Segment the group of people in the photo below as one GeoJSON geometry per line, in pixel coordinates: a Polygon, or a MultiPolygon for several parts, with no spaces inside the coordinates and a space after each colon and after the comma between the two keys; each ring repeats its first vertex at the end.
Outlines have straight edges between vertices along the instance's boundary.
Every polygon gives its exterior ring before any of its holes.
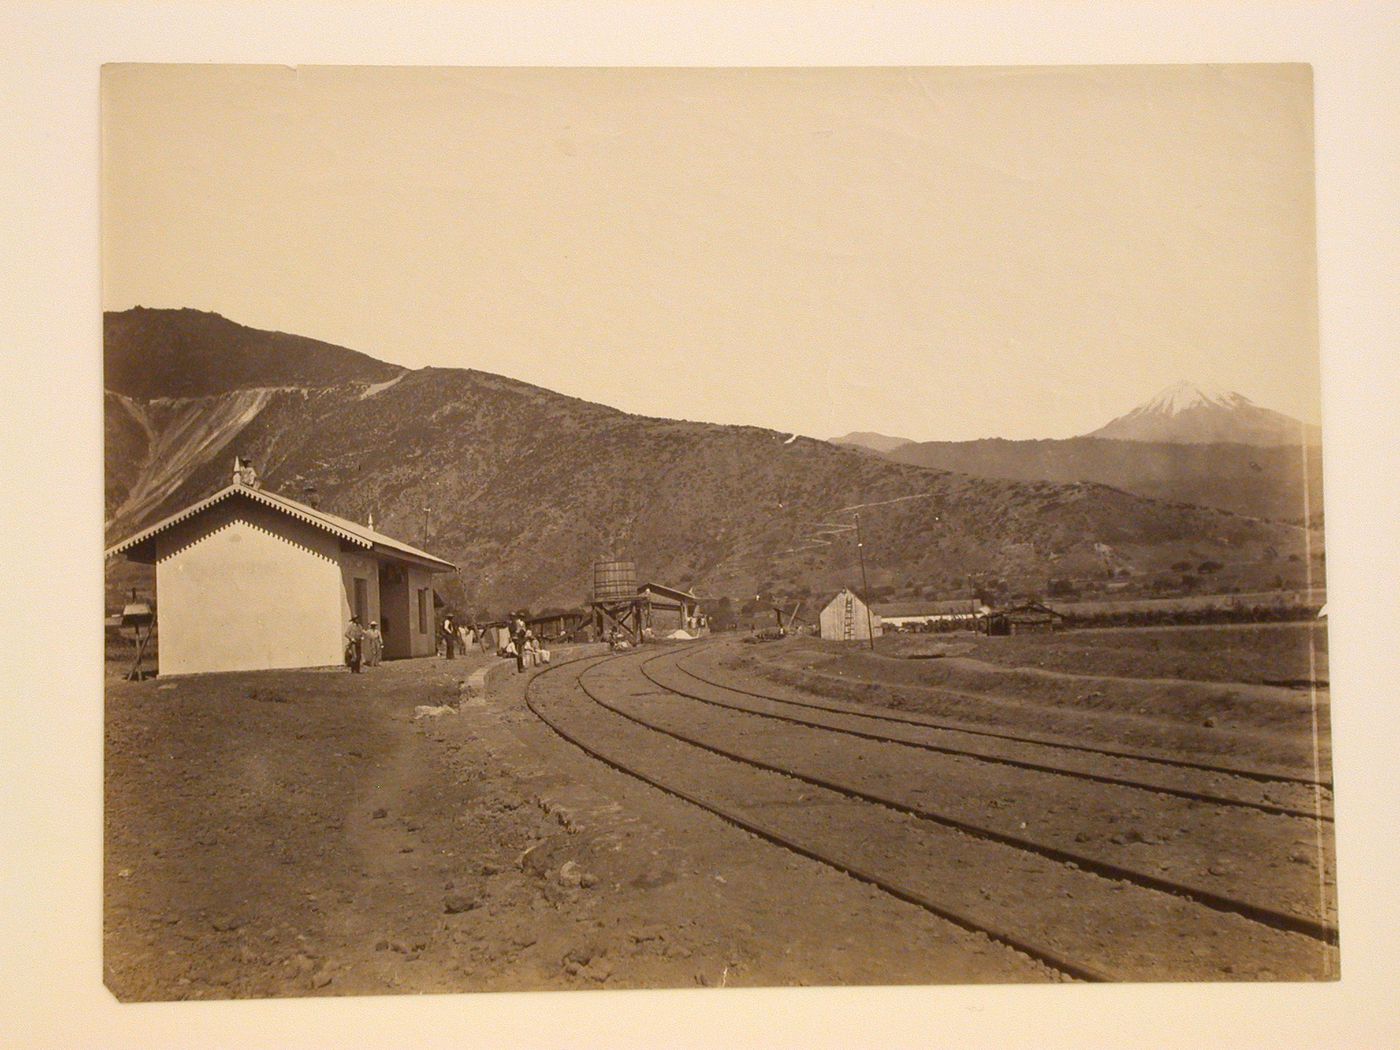
{"type": "MultiPolygon", "coordinates": [[[[352,673],[361,673],[362,667],[376,666],[381,662],[383,654],[383,635],[377,622],[372,620],[366,628],[358,615],[352,615],[345,633],[345,663],[352,673]]],[[[509,621],[509,641],[501,652],[516,659],[518,674],[530,667],[550,663],[550,652],[541,646],[538,639],[520,614],[514,614],[509,621]]],[[[437,653],[447,659],[453,659],[458,648],[464,653],[478,643],[485,645],[488,637],[487,631],[474,625],[458,625],[449,613],[444,618],[438,630],[437,653]]]]}
{"type": "Polygon", "coordinates": [[[383,636],[377,621],[370,621],[368,628],[361,626],[359,615],[352,615],[345,634],[346,647],[345,652],[345,662],[352,673],[361,673],[362,666],[376,666],[382,661],[383,647],[383,636]]]}
{"type": "MultiPolygon", "coordinates": [[[[522,614],[511,614],[507,624],[507,642],[497,650],[502,655],[515,658],[518,674],[527,668],[547,664],[550,660],[550,652],[542,647],[539,640],[525,622],[522,614]]],[[[444,619],[439,635],[439,653],[452,660],[454,651],[458,646],[464,653],[469,647],[479,645],[484,651],[488,648],[492,635],[490,628],[476,625],[457,626],[449,613],[444,619]]]]}
{"type": "Polygon", "coordinates": [[[523,673],[526,668],[549,663],[551,654],[548,650],[541,647],[538,639],[530,629],[521,615],[517,613],[511,617],[509,630],[510,641],[505,650],[507,655],[512,655],[516,658],[517,673],[523,673]]]}
{"type": "Polygon", "coordinates": [[[455,652],[459,651],[464,654],[471,648],[485,645],[486,631],[475,624],[458,624],[452,614],[448,613],[444,618],[438,631],[437,650],[438,654],[448,659],[454,658],[455,652]]]}

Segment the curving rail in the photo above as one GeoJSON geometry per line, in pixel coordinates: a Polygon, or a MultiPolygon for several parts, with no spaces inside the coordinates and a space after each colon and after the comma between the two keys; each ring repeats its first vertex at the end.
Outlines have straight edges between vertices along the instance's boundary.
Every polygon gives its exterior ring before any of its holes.
{"type": "MultiPolygon", "coordinates": [[[[1117,980],[1097,967],[1076,960],[1059,945],[1042,943],[977,917],[872,868],[824,850],[729,804],[699,795],[662,774],[647,772],[631,753],[609,741],[572,729],[538,702],[536,681],[569,668],[579,692],[593,705],[637,727],[750,768],[776,774],[833,793],[852,802],[876,806],[1096,876],[1171,895],[1185,904],[1202,906],[1282,932],[1273,936],[1301,935],[1332,947],[1338,942],[1335,924],[1278,910],[1017,836],[825,777],[809,775],[655,723],[606,700],[589,682],[590,673],[617,659],[644,657],[636,665],[644,679],[675,696],[699,700],[738,712],[905,745],[911,742],[772,714],[696,696],[656,678],[650,666],[675,654],[670,652],[649,656],[633,652],[589,658],[547,668],[527,684],[525,703],[554,732],[595,759],[715,815],[729,823],[801,855],[819,861],[964,928],[978,931],[1071,977],[1086,980],[1117,980]]],[[[1222,805],[1246,804],[1238,799],[1213,799],[1203,793],[1187,793],[1187,797],[1222,805]]],[[[788,705],[793,701],[717,685],[721,689],[788,705]]],[[[1109,778],[1108,782],[1157,792],[1161,787],[1109,778]]],[[[1056,774],[1066,771],[1013,760],[1010,764],[1056,774]]],[[[858,713],[813,705],[845,716],[858,713]]],[[[678,669],[699,681],[706,681],[683,668],[678,669]]],[[[928,750],[960,752],[933,746],[928,750]]],[[[996,760],[973,754],[984,761],[996,760]]]]}

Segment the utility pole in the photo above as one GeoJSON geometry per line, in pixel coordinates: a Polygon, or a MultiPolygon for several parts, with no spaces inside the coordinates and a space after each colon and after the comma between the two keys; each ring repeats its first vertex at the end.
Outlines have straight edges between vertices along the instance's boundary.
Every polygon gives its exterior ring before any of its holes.
{"type": "Polygon", "coordinates": [[[423,528],[422,545],[425,550],[427,548],[429,537],[429,521],[430,507],[425,505],[422,509],[423,513],[423,528]]]}
{"type": "Polygon", "coordinates": [[[866,611],[868,641],[871,652],[875,651],[873,636],[873,613],[870,607],[870,597],[863,553],[863,544],[860,529],[860,519],[858,511],[854,516],[857,547],[861,572],[863,593],[862,600],[865,605],[866,611]]]}

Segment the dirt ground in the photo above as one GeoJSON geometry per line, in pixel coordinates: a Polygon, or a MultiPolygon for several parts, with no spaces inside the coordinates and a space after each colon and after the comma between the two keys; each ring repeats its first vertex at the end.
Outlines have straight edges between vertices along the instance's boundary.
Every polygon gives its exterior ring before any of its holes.
{"type": "Polygon", "coordinates": [[[490,660],[492,686],[483,700],[463,694],[464,682],[489,659],[476,655],[450,663],[437,659],[396,662],[356,677],[342,671],[266,672],[129,683],[110,676],[107,697],[104,956],[107,986],[123,1001],[578,988],[890,984],[1047,980],[1047,970],[1028,958],[815,863],[773,847],[592,761],[561,741],[523,709],[521,680],[502,661],[490,660]],[[461,702],[460,713],[415,717],[415,707],[461,702]]]}
{"type": "MultiPolygon", "coordinates": [[[[740,830],[591,759],[557,736],[524,705],[525,681],[508,662],[474,653],[464,659],[396,661],[358,676],[339,670],[245,673],[126,683],[111,663],[106,700],[104,961],[107,984],[123,1001],[510,990],[1046,981],[1056,976],[1029,957],[740,830]]],[[[1311,715],[1318,710],[1325,768],[1326,693],[1218,679],[1231,658],[1214,653],[1203,676],[1145,680],[1108,673],[1143,641],[1085,634],[1019,643],[1029,667],[966,652],[937,659],[898,659],[804,639],[697,651],[699,662],[750,685],[933,714],[948,720],[1290,771],[1312,773],[1311,715]],[[1062,670],[1088,660],[1089,676],[1062,670]],[[1096,645],[1110,656],[1084,657],[1096,645]]],[[[940,758],[937,789],[918,798],[1015,834],[1228,888],[1272,892],[1284,905],[1304,910],[1290,880],[1332,889],[1329,831],[1324,871],[1285,819],[1254,815],[1196,841],[1196,811],[1167,798],[1150,814],[1119,789],[1040,787],[1045,777],[940,758]],[[1268,856],[1258,879],[1242,849],[1268,856]]],[[[915,769],[886,768],[889,750],[737,721],[654,696],[643,704],[649,718],[675,708],[676,724],[722,734],[832,776],[884,770],[878,786],[913,791],[915,769]]],[[[1162,660],[1180,661],[1200,638],[1152,641],[1162,660]]],[[[596,647],[556,653],[560,661],[596,655],[596,647]]]]}

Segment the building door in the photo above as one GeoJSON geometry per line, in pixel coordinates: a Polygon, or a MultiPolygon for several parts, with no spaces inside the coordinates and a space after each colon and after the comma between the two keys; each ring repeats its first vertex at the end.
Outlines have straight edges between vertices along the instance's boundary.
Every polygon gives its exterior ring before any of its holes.
{"type": "Polygon", "coordinates": [[[384,656],[390,660],[411,656],[410,634],[412,627],[410,599],[403,570],[398,565],[382,564],[379,569],[380,625],[384,640],[384,656]]]}
{"type": "Polygon", "coordinates": [[[360,625],[365,626],[369,623],[368,594],[368,579],[356,577],[354,581],[354,613],[359,619],[360,625]]]}

